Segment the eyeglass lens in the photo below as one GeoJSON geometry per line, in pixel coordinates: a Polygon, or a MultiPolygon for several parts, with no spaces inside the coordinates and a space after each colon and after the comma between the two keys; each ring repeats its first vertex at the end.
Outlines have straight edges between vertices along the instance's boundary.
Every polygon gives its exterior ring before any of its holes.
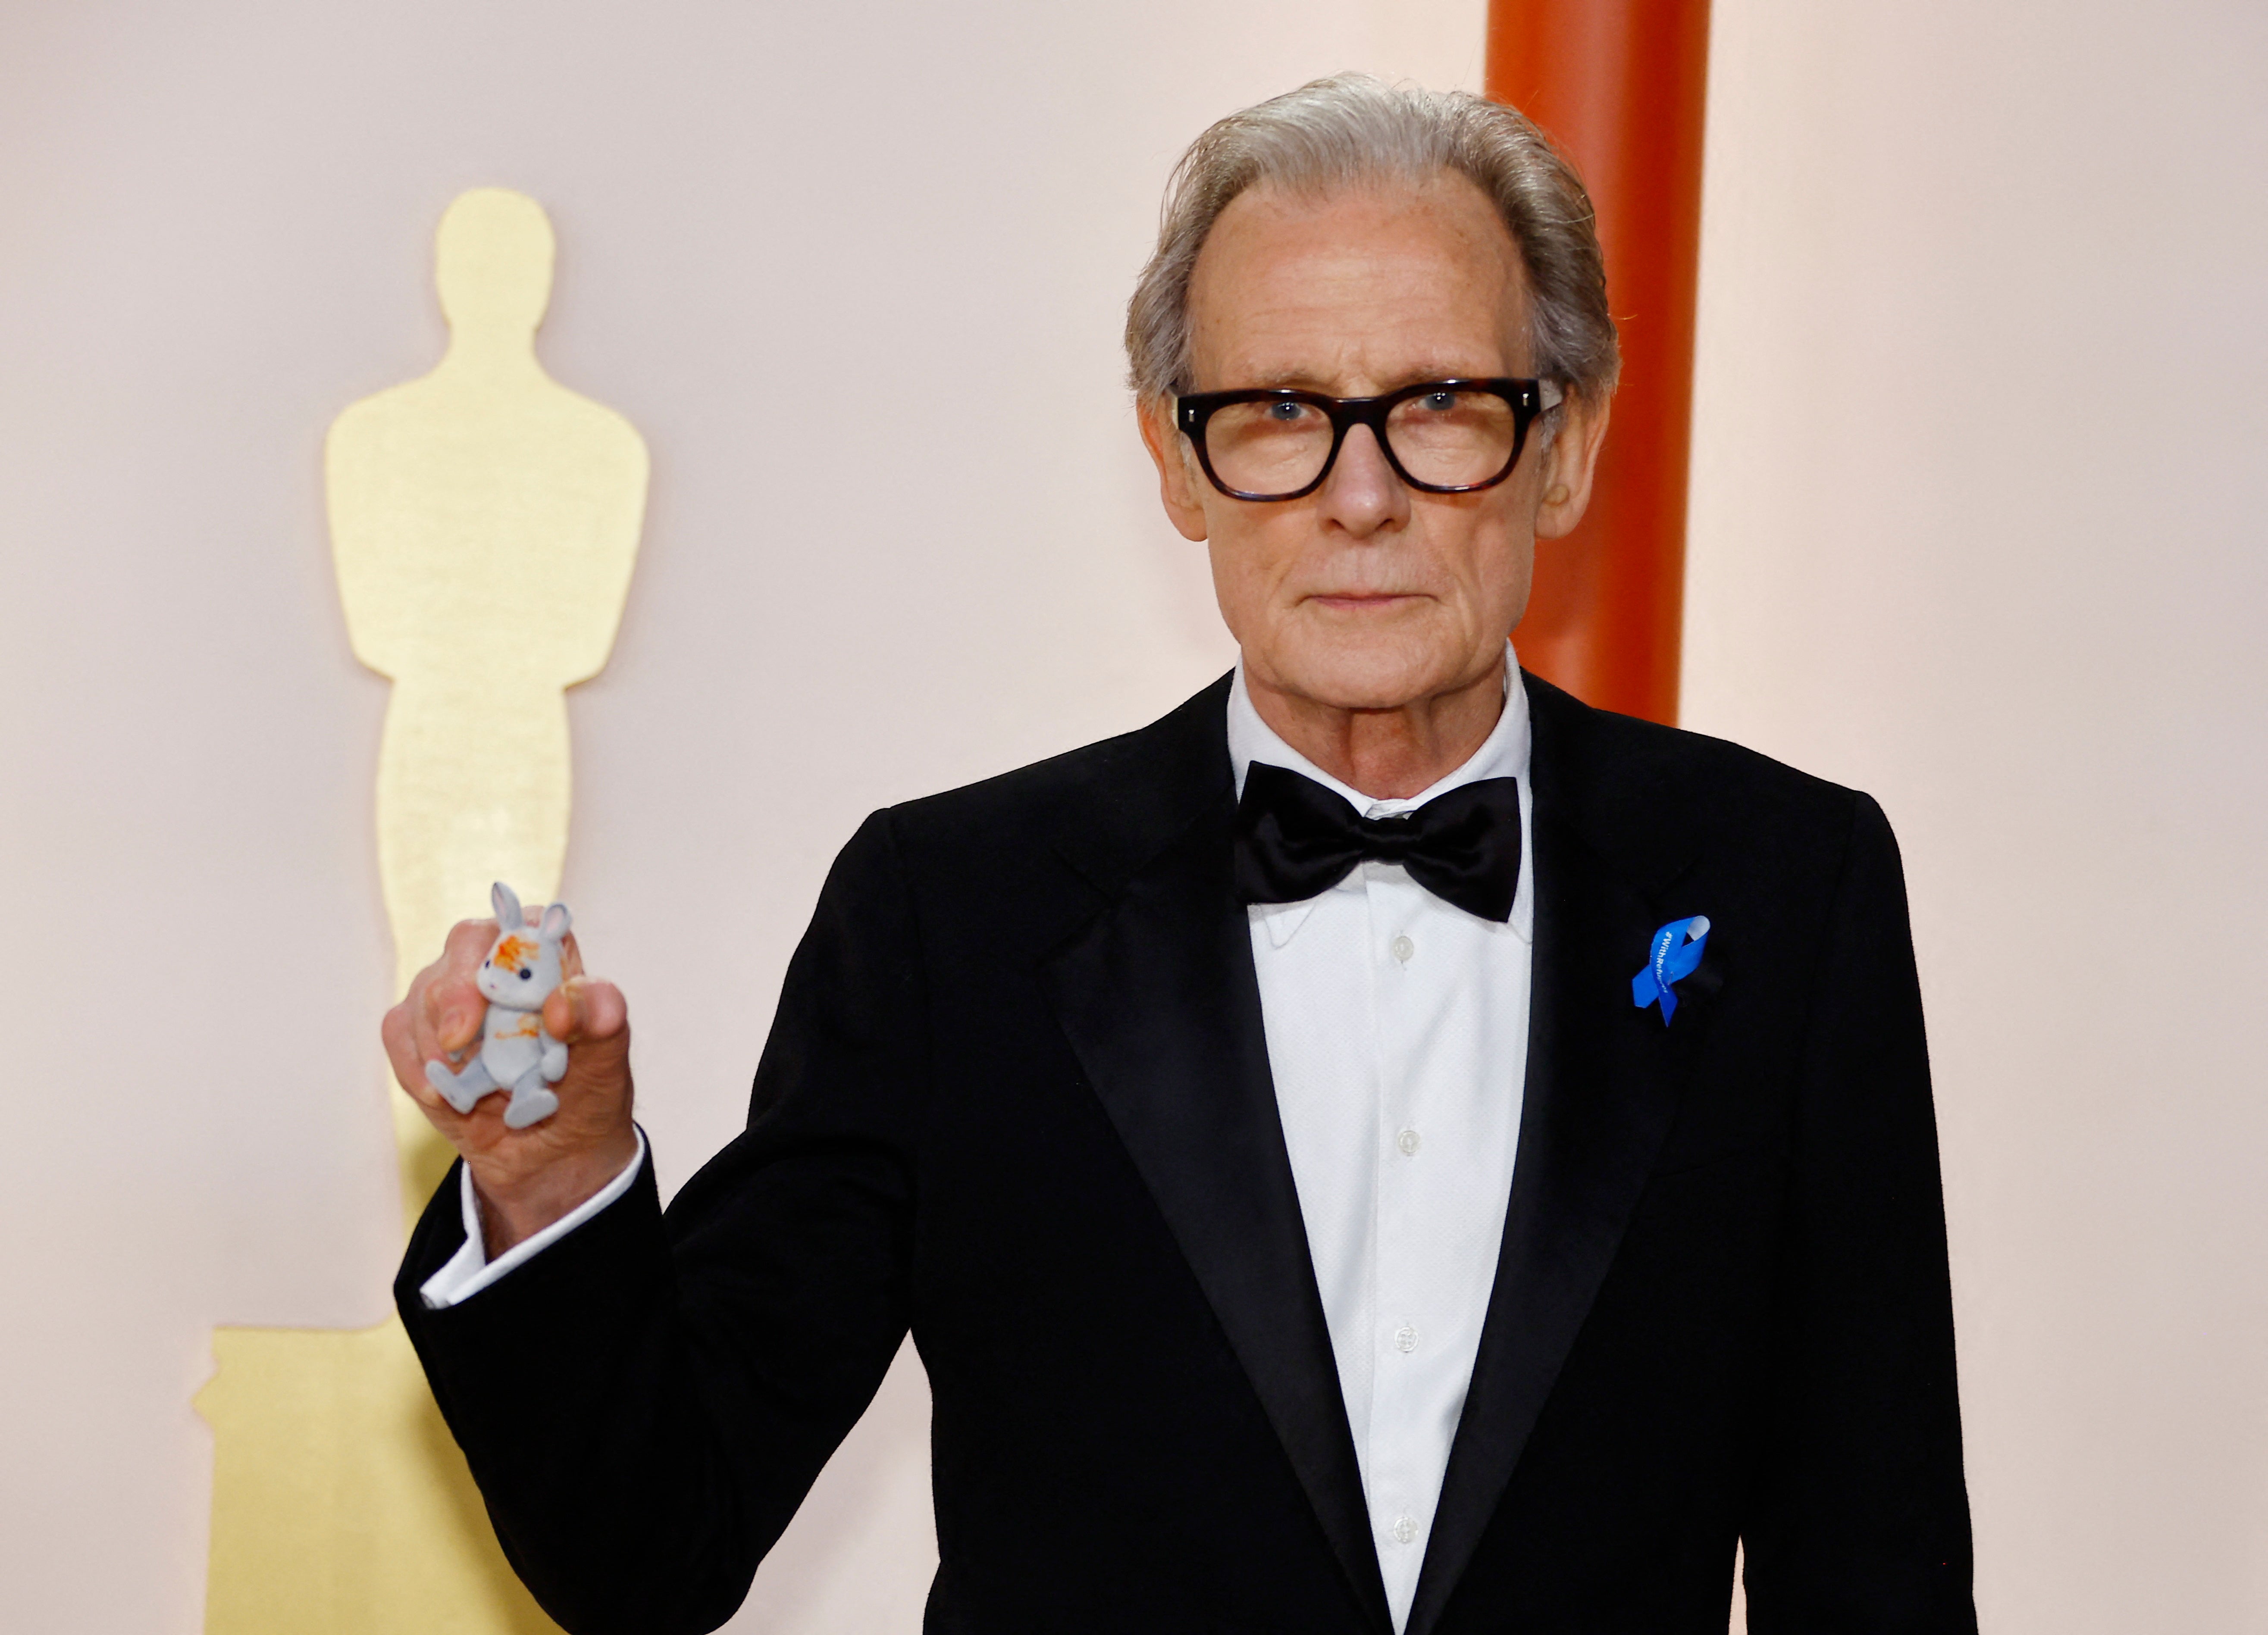
{"type": "MultiPolygon", "coordinates": [[[[1444,390],[1423,393],[1394,405],[1386,420],[1387,439],[1394,457],[1410,478],[1420,483],[1452,488],[1488,482],[1509,463],[1519,434],[1513,405],[1494,392],[1444,390]]],[[[1230,488],[1255,495],[1285,495],[1297,492],[1316,480],[1330,456],[1334,434],[1329,416],[1318,407],[1295,399],[1226,404],[1213,414],[1205,426],[1207,455],[1219,479],[1230,488]]]]}

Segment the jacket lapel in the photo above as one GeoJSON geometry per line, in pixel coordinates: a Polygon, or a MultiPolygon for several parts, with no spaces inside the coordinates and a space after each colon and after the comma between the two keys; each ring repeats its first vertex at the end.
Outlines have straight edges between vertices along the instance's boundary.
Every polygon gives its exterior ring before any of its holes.
{"type": "Polygon", "coordinates": [[[1109,864],[1072,860],[1113,898],[1107,908],[1046,963],[1045,983],[1061,1025],[1244,1368],[1368,1620],[1381,1631],[1390,1625],[1356,1459],[1274,1095],[1247,917],[1231,891],[1230,842],[1233,794],[1219,707],[1211,710],[1211,768],[1181,832],[1116,883],[1109,864]]]}
{"type": "Polygon", "coordinates": [[[1648,883],[1665,883],[1685,868],[1675,835],[1648,848],[1639,880],[1616,856],[1631,854],[1607,814],[1626,812],[1632,791],[1605,788],[1618,769],[1589,766],[1580,753],[1585,707],[1529,678],[1534,736],[1531,760],[1536,888],[1529,1040],[1520,1140],[1498,1263],[1470,1386],[1454,1442],[1407,1631],[1432,1635],[1493,1513],[1607,1272],[1674,1117],[1683,1064],[1698,1030],[1682,1003],[1675,1027],[1665,1029],[1657,1012],[1636,1009],[1630,985],[1663,917],[1648,883]]]}

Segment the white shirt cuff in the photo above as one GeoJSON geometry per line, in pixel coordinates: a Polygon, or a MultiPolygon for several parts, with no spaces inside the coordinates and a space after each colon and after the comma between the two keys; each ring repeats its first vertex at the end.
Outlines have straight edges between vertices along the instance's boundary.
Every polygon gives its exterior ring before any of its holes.
{"type": "Polygon", "coordinates": [[[559,1220],[517,1244],[493,1262],[487,1261],[477,1198],[469,1166],[460,1168],[460,1199],[465,1234],[465,1243],[453,1257],[421,1286],[420,1294],[427,1309],[444,1309],[470,1298],[593,1217],[628,1191],[646,1157],[647,1145],[642,1128],[637,1128],[637,1149],[632,1160],[607,1186],[559,1220]]]}

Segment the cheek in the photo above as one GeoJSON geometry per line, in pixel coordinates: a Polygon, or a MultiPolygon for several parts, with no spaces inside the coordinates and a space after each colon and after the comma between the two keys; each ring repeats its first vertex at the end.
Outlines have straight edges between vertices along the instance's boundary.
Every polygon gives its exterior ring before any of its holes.
{"type": "Polygon", "coordinates": [[[1208,532],[1207,549],[1217,598],[1233,627],[1239,613],[1248,619],[1265,613],[1296,565],[1299,551],[1288,531],[1262,526],[1262,519],[1245,515],[1215,518],[1208,532]]]}
{"type": "Polygon", "coordinates": [[[1459,525],[1444,526],[1431,543],[1429,575],[1440,587],[1447,614],[1476,641],[1491,641],[1508,634],[1526,610],[1533,561],[1534,540],[1503,511],[1492,507],[1488,513],[1455,520],[1459,525]]]}
{"type": "Polygon", "coordinates": [[[1532,545],[1529,550],[1506,576],[1501,585],[1498,606],[1501,624],[1507,634],[1520,624],[1527,611],[1532,590],[1533,563],[1532,545]]]}
{"type": "Polygon", "coordinates": [[[1256,602],[1251,582],[1229,545],[1216,530],[1206,543],[1217,608],[1232,635],[1241,641],[1250,629],[1256,602]]]}
{"type": "Polygon", "coordinates": [[[1535,546],[1531,507],[1523,505],[1524,495],[1508,483],[1475,518],[1472,532],[1467,541],[1469,579],[1480,594],[1493,605],[1511,598],[1524,599],[1533,565],[1535,546]]]}
{"type": "Polygon", "coordinates": [[[1534,546],[1532,537],[1512,535],[1508,530],[1506,535],[1498,538],[1484,560],[1483,581],[1492,603],[1515,598],[1524,601],[1533,570],[1534,546]]]}

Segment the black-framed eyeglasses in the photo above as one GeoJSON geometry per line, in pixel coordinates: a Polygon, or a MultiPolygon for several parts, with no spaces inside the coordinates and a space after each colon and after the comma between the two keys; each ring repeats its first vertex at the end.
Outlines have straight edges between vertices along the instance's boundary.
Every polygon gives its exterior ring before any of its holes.
{"type": "Polygon", "coordinates": [[[1351,426],[1368,426],[1398,478],[1417,490],[1443,494],[1477,491],[1502,482],[1515,468],[1531,422],[1562,400],[1557,385],[1535,379],[1498,378],[1420,382],[1374,398],[1338,398],[1295,389],[1248,389],[1183,395],[1176,398],[1176,425],[1191,440],[1207,477],[1223,494],[1244,501],[1286,501],[1311,494],[1328,476],[1351,426]]]}

